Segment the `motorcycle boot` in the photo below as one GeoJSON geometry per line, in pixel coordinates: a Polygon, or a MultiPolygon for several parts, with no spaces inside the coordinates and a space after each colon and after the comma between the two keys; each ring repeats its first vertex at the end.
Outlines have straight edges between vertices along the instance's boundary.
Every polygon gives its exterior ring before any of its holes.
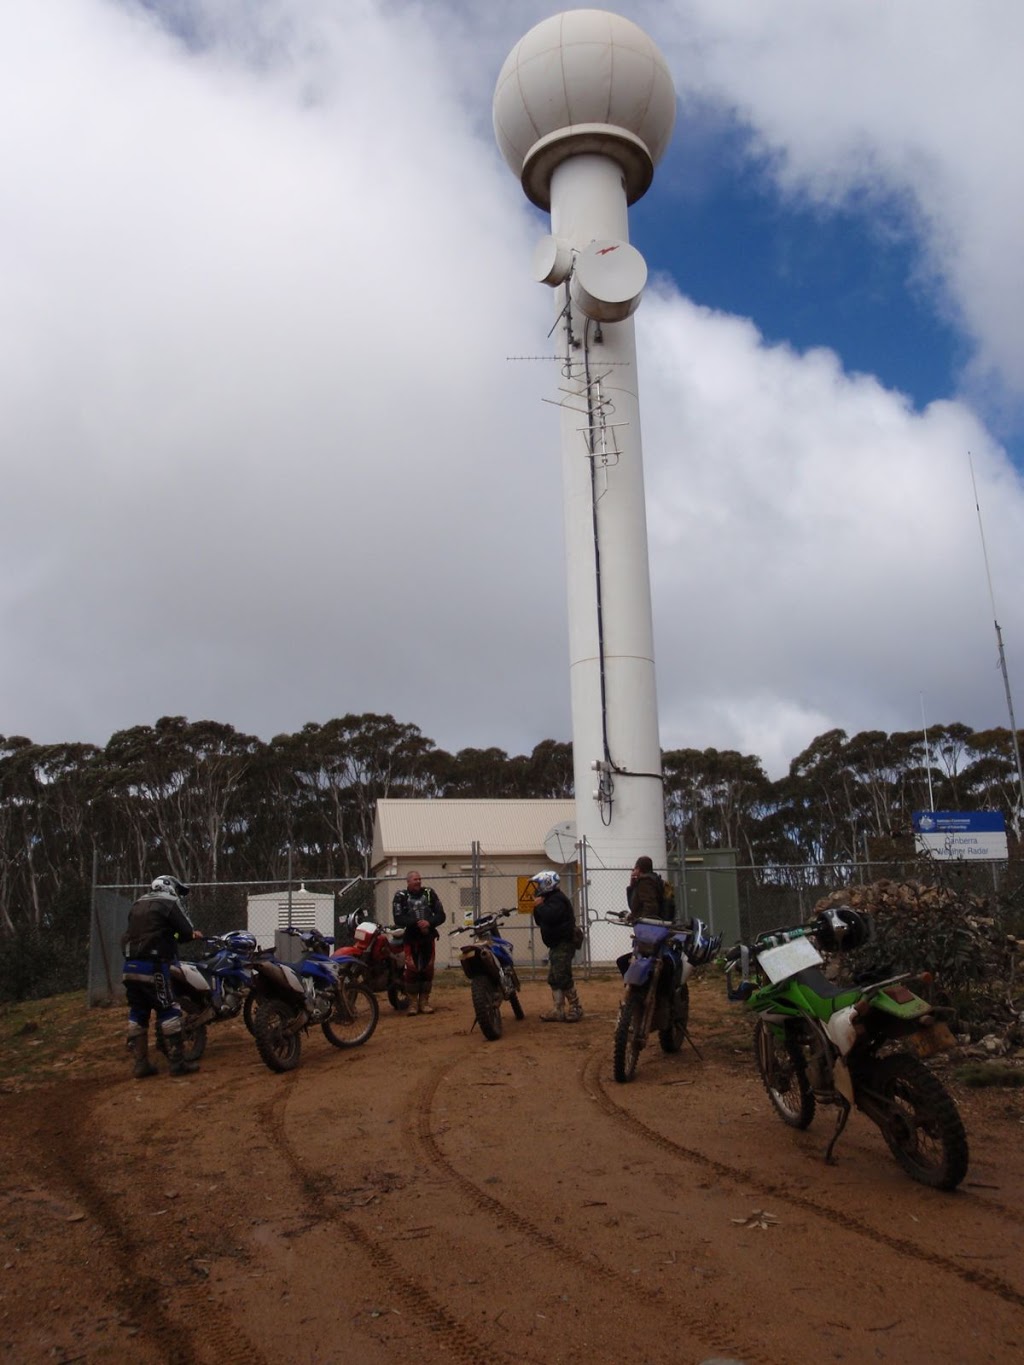
{"type": "Polygon", "coordinates": [[[565,1022],[578,1022],[583,1016],[583,1009],[576,989],[573,987],[566,990],[564,994],[567,1007],[564,1016],[565,1022]]]}
{"type": "Polygon", "coordinates": [[[432,1014],[436,1012],[434,1008],[429,1003],[431,991],[428,989],[420,992],[418,1002],[418,1013],[425,1015],[432,1014]]]}
{"type": "Polygon", "coordinates": [[[542,1022],[564,1022],[566,1018],[564,1004],[565,995],[563,991],[552,988],[553,1009],[538,1016],[542,1022]]]}
{"type": "Polygon", "coordinates": [[[408,988],[408,1009],[404,1012],[408,1016],[412,1016],[420,1013],[421,1001],[419,992],[412,988],[408,988]]]}
{"type": "Polygon", "coordinates": [[[127,1040],[127,1048],[133,1054],[134,1062],[132,1074],[134,1078],[143,1078],[157,1074],[157,1067],[149,1061],[148,1052],[148,1034],[140,1032],[141,1033],[129,1033],[127,1040]]]}
{"type": "Polygon", "coordinates": [[[173,1076],[178,1076],[195,1073],[199,1070],[199,1063],[185,1059],[183,1053],[183,1041],[180,1031],[170,1034],[165,1034],[165,1043],[168,1059],[170,1063],[169,1074],[173,1076]]]}

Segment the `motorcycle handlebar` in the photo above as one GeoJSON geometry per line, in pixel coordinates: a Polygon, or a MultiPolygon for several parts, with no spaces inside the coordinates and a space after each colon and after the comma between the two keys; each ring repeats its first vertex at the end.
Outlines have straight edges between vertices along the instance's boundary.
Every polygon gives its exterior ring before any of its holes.
{"type": "Polygon", "coordinates": [[[481,929],[494,927],[504,919],[517,912],[511,909],[503,909],[482,916],[471,923],[460,926],[456,926],[449,930],[449,936],[469,932],[475,932],[481,929]]]}

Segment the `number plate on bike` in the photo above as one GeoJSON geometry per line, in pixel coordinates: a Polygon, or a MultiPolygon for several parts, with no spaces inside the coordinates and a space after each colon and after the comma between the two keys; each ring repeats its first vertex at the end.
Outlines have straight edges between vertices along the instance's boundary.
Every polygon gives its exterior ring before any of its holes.
{"type": "Polygon", "coordinates": [[[772,984],[777,984],[806,968],[818,965],[823,962],[822,956],[808,938],[800,938],[774,948],[763,951],[758,954],[758,965],[772,984]]]}

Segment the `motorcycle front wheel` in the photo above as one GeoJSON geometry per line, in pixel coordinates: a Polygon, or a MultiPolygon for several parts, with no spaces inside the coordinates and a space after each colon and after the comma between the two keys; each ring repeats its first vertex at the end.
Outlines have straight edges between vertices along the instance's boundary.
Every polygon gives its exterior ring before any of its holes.
{"type": "Polygon", "coordinates": [[[678,996],[671,1005],[672,1015],[669,1027],[658,1032],[659,1042],[663,1052],[670,1054],[677,1053],[681,1048],[685,1038],[688,1024],[689,1002],[688,984],[683,983],[679,989],[678,996]]]}
{"type": "Polygon", "coordinates": [[[297,1012],[293,1006],[281,1000],[269,998],[256,1009],[254,1021],[256,1047],[261,1059],[268,1068],[276,1072],[286,1072],[294,1069],[299,1065],[301,1053],[301,1033],[297,1031],[289,1033],[286,1028],[296,1019],[297,1012]]]}
{"type": "Polygon", "coordinates": [[[630,991],[621,1004],[614,1035],[613,1056],[613,1075],[616,1082],[627,1083],[633,1078],[645,1039],[643,1035],[643,1019],[645,1011],[645,1001],[643,995],[630,991]]]}
{"type": "Polygon", "coordinates": [[[777,1114],[786,1125],[799,1130],[806,1129],[813,1120],[815,1112],[815,1099],[807,1077],[804,1055],[797,1043],[789,1039],[779,1038],[762,1020],[758,1020],[755,1030],[754,1044],[757,1066],[769,1098],[777,1114]]]}
{"type": "Polygon", "coordinates": [[[393,981],[387,988],[387,997],[392,1008],[399,1012],[408,1010],[410,1003],[410,998],[404,985],[393,981]]]}
{"type": "Polygon", "coordinates": [[[502,1020],[500,1011],[501,997],[499,990],[487,976],[478,975],[472,977],[470,982],[472,999],[476,1020],[485,1039],[492,1041],[499,1039],[502,1034],[502,1020]]]}
{"type": "Polygon", "coordinates": [[[338,1048],[349,1048],[361,1045],[367,1041],[375,1030],[379,1019],[379,1006],[376,996],[364,985],[351,983],[346,986],[342,1001],[335,1008],[330,1018],[321,1025],[324,1035],[331,1044],[338,1048]]]}
{"type": "Polygon", "coordinates": [[[917,1058],[907,1053],[896,1053],[874,1059],[857,1079],[857,1091],[866,1090],[872,1092],[861,1106],[879,1127],[890,1150],[898,1163],[912,1178],[932,1188],[952,1190],[962,1181],[967,1171],[969,1159],[967,1139],[956,1105],[938,1078],[917,1058]]]}
{"type": "Polygon", "coordinates": [[[254,1016],[257,1005],[258,999],[250,990],[246,997],[243,1008],[243,1021],[246,1028],[250,1035],[255,1036],[254,1016]]]}
{"type": "Polygon", "coordinates": [[[525,1013],[517,992],[513,992],[508,998],[512,1012],[515,1018],[520,1021],[525,1018],[525,1013]]]}

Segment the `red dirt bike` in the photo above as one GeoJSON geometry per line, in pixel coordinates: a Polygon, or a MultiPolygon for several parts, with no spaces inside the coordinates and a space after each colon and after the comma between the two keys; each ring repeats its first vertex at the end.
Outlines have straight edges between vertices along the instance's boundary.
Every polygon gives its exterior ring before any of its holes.
{"type": "Polygon", "coordinates": [[[397,1012],[409,1009],[410,999],[403,981],[404,963],[401,935],[403,931],[392,926],[383,926],[373,921],[365,920],[356,925],[353,934],[354,942],[335,949],[331,957],[349,962],[360,980],[374,993],[386,992],[389,1003],[397,1012]]]}

